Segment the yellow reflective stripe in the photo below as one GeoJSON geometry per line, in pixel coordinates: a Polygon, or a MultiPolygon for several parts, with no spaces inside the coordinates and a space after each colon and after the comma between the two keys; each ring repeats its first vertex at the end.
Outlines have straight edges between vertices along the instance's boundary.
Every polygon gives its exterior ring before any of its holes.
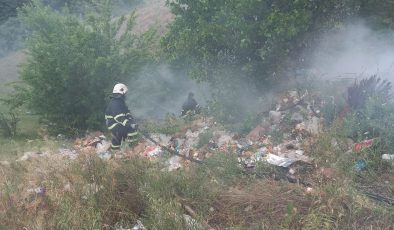
{"type": "Polygon", "coordinates": [[[119,114],[114,117],[115,121],[116,120],[120,117],[125,116],[127,115],[123,113],[121,114],[119,114]]]}
{"type": "Polygon", "coordinates": [[[110,119],[115,118],[113,116],[105,115],[105,119],[110,119]]]}
{"type": "Polygon", "coordinates": [[[117,124],[118,126],[118,123],[115,123],[107,128],[110,130],[113,129],[117,124]]]}
{"type": "Polygon", "coordinates": [[[138,135],[138,132],[134,132],[132,133],[128,133],[129,138],[130,137],[138,135]]]}
{"type": "Polygon", "coordinates": [[[120,123],[124,126],[126,126],[126,124],[128,120],[126,119],[122,122],[124,123],[120,123]]]}

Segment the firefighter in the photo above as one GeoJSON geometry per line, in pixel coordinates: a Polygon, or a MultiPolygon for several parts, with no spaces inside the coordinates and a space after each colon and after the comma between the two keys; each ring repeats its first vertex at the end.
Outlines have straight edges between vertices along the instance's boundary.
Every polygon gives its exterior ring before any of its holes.
{"type": "Polygon", "coordinates": [[[198,113],[199,108],[199,104],[197,102],[194,98],[194,94],[191,92],[190,92],[186,100],[183,104],[182,107],[182,111],[181,116],[184,116],[191,113],[191,114],[195,114],[198,113]]]}
{"type": "Polygon", "coordinates": [[[111,131],[112,135],[112,139],[111,150],[120,150],[121,145],[122,141],[127,141],[132,145],[138,142],[138,138],[137,125],[134,120],[125,102],[126,94],[128,90],[127,86],[121,83],[119,83],[114,86],[109,104],[107,106],[105,113],[105,117],[107,128],[111,131]]]}

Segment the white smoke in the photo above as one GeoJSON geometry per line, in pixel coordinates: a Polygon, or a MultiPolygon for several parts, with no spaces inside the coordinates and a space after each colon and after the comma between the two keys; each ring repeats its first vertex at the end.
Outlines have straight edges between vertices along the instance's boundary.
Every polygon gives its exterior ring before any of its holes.
{"type": "Polygon", "coordinates": [[[320,76],[324,76],[330,79],[334,77],[348,77],[361,78],[368,77],[375,74],[385,79],[394,80],[394,35],[393,31],[374,31],[361,22],[344,25],[344,27],[327,32],[323,37],[312,55],[311,68],[318,72],[320,76]]]}
{"type": "Polygon", "coordinates": [[[197,83],[189,78],[188,78],[186,74],[176,74],[166,65],[160,65],[156,66],[150,65],[145,67],[143,71],[139,74],[137,79],[134,79],[128,83],[129,89],[127,103],[133,115],[139,118],[146,118],[163,119],[168,114],[180,115],[181,113],[183,103],[186,99],[189,92],[193,92],[197,101],[200,105],[204,106],[207,100],[209,100],[211,96],[209,86],[205,83],[197,83]]]}

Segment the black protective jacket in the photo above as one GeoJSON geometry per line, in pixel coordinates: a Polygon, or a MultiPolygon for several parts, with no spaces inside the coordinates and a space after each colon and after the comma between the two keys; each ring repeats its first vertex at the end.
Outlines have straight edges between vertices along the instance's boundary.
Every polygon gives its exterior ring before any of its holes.
{"type": "Polygon", "coordinates": [[[129,127],[133,124],[134,124],[134,120],[130,113],[129,109],[128,108],[125,103],[125,99],[123,95],[119,94],[113,94],[109,103],[107,106],[105,113],[105,117],[107,128],[110,130],[120,126],[129,127]]]}
{"type": "Polygon", "coordinates": [[[198,104],[196,100],[192,97],[194,96],[188,96],[187,100],[183,103],[182,108],[182,115],[184,115],[189,111],[196,110],[198,108],[198,104]]]}

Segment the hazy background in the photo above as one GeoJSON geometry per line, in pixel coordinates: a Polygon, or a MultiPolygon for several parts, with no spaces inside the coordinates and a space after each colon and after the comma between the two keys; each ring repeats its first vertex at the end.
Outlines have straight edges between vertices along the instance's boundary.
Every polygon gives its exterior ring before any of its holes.
{"type": "Polygon", "coordinates": [[[330,31],[321,36],[321,41],[311,54],[309,66],[311,70],[315,71],[318,75],[329,79],[337,77],[369,77],[370,75],[377,74],[381,77],[387,79],[394,80],[394,35],[393,31],[377,32],[368,27],[361,21],[350,23],[341,28],[330,31]]]}

